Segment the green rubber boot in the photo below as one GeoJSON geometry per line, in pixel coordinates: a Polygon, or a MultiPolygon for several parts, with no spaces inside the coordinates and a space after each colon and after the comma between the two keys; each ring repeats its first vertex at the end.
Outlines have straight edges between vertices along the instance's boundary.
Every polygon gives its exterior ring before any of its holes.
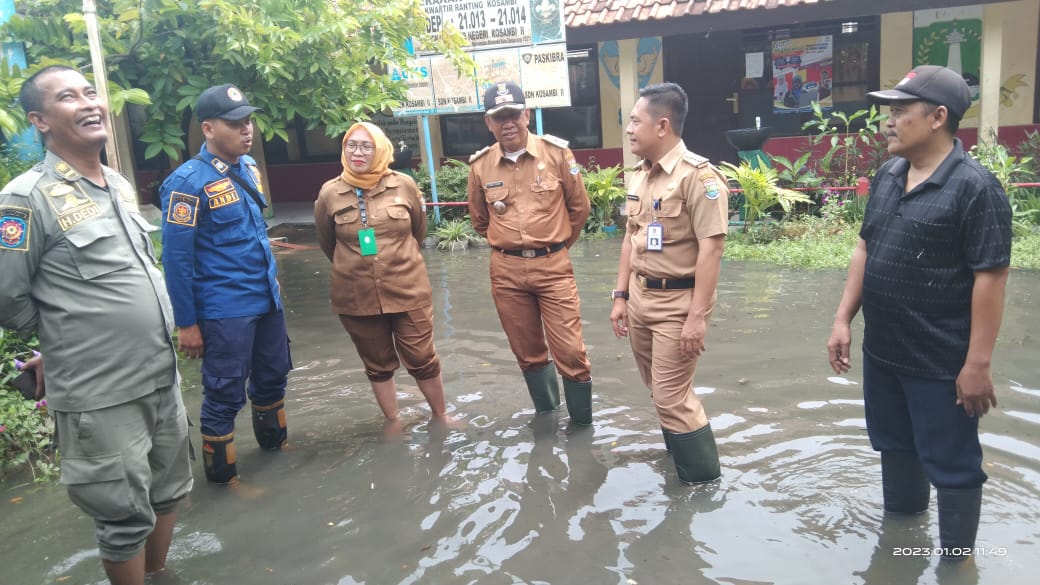
{"type": "Polygon", "coordinates": [[[558,409],[560,404],[560,393],[554,365],[551,361],[542,367],[522,372],[524,376],[534,407],[538,413],[554,411],[558,409]]]}
{"type": "Polygon", "coordinates": [[[566,406],[572,422],[578,425],[588,426],[592,424],[592,402],[591,389],[592,385],[591,380],[582,382],[568,380],[564,378],[563,383],[566,401],[566,406]]]}
{"type": "Polygon", "coordinates": [[[674,461],[679,479],[682,483],[690,485],[715,481],[721,477],[721,472],[718,452],[710,424],[700,429],[686,433],[673,433],[666,431],[669,436],[674,461]]]}

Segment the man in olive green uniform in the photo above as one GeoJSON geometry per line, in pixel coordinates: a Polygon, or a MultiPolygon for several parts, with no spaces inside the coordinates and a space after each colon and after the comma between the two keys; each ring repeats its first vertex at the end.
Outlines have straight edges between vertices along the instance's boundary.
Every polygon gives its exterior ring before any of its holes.
{"type": "Polygon", "coordinates": [[[493,297],[502,326],[523,373],[537,413],[555,410],[559,407],[559,389],[549,354],[550,350],[563,380],[568,411],[574,424],[589,425],[592,421],[590,365],[582,337],[579,300],[568,249],[577,240],[591,209],[578,165],[563,139],[530,134],[527,127],[530,119],[523,92],[514,82],[494,84],[484,95],[486,122],[497,143],[472,155],[468,187],[468,201],[473,226],[493,247],[490,270],[493,297]]]}
{"type": "Polygon", "coordinates": [[[99,161],[108,134],[103,124],[107,108],[81,73],[65,66],[46,67],[25,82],[19,100],[48,148],[45,160],[11,182],[0,193],[0,326],[28,334],[37,331],[46,365],[46,393],[61,443],[61,478],[72,500],[95,521],[97,542],[106,572],[113,585],[142,585],[145,573],[163,570],[173,531],[176,505],[192,487],[186,415],[179,390],[172,333],[173,312],[148,234],[155,229],[138,212],[135,192],[125,178],[99,161]]]}
{"type": "Polygon", "coordinates": [[[692,386],[697,359],[704,353],[708,319],[714,306],[717,282],[728,223],[728,193],[726,181],[706,159],[688,151],[681,138],[688,107],[685,91],[673,82],[644,87],[631,113],[626,131],[633,153],[642,157],[630,181],[626,212],[628,218],[610,319],[617,337],[629,336],[641,377],[650,389],[668,449],[672,451],[680,481],[691,484],[715,480],[721,476],[716,445],[706,413],[692,386]]]}

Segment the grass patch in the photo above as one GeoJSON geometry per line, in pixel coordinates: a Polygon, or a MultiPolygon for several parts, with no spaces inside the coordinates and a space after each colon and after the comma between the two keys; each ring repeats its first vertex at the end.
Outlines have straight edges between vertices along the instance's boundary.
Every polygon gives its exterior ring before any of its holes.
{"type": "MultiPolygon", "coordinates": [[[[858,240],[859,224],[834,223],[813,217],[794,221],[774,224],[754,229],[751,233],[744,233],[731,229],[726,241],[725,256],[726,260],[736,260],[773,263],[788,266],[812,269],[846,269],[858,240]]],[[[1040,269],[1040,233],[1015,236],[1013,241],[1011,263],[1013,269],[1040,269]]]]}
{"type": "Polygon", "coordinates": [[[726,240],[724,257],[728,260],[738,260],[773,263],[788,266],[815,269],[847,268],[852,251],[857,242],[859,225],[825,222],[813,218],[753,229],[749,234],[731,230],[726,240]]]}

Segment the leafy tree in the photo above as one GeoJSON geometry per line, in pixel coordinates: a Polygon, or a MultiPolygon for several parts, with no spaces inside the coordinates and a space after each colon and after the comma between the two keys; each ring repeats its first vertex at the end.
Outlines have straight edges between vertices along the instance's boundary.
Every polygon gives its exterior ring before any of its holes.
{"type": "MultiPolygon", "coordinates": [[[[409,56],[406,46],[410,38],[447,54],[461,71],[473,71],[473,61],[459,49],[466,42],[456,29],[448,28],[436,39],[428,38],[426,16],[417,0],[112,0],[98,4],[98,21],[108,72],[111,107],[118,113],[126,102],[148,104],[148,116],[140,139],[148,145],[144,156],[149,159],[162,153],[180,159],[192,118],[191,108],[204,88],[221,83],[235,83],[248,94],[250,102],[263,110],[254,115],[255,126],[267,141],[277,136],[288,141],[287,126],[295,120],[309,130],[323,124],[329,136],[340,135],[354,122],[399,104],[406,95],[405,81],[393,77],[390,66],[406,67],[409,56]]],[[[63,62],[84,70],[89,69],[90,60],[81,0],[38,0],[18,3],[18,13],[2,28],[7,40],[25,42],[28,70],[0,73],[0,128],[8,135],[25,127],[24,117],[13,100],[25,76],[50,63],[63,62]]]]}

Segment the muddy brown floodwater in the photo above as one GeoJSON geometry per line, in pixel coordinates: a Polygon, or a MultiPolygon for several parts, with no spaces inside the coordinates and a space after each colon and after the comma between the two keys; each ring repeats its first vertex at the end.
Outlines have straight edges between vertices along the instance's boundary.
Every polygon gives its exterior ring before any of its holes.
{"type": "MultiPolygon", "coordinates": [[[[615,341],[607,319],[620,241],[581,242],[572,250],[594,379],[595,426],[571,430],[564,415],[535,416],[489,297],[488,249],[453,253],[425,251],[434,292],[436,338],[452,413],[466,422],[463,428],[441,433],[427,427],[425,402],[406,373],[397,376],[406,431],[400,440],[383,440],[381,417],[354,349],[327,304],[328,261],[315,249],[278,250],[278,258],[295,365],[287,398],[290,447],[280,453],[264,453],[252,445],[248,408],[238,420],[240,486],[235,490],[208,485],[197,461],[195,490],[181,508],[167,573],[152,584],[210,585],[569,584],[1033,584],[1040,569],[1040,376],[1036,332],[1040,273],[1015,271],[1009,281],[1007,310],[992,369],[1000,406],[980,422],[988,481],[977,543],[987,553],[954,568],[931,556],[907,556],[911,549],[938,546],[934,496],[930,513],[908,519],[885,519],[881,511],[880,464],[865,435],[858,350],[849,376],[835,378],[826,363],[825,343],[844,280],[844,271],[803,271],[724,261],[716,310],[695,382],[712,420],[723,465],[723,480],[715,486],[690,488],[678,485],[646,390],[641,384],[626,341],[615,341]]],[[[0,503],[0,585],[105,584],[88,519],[71,504],[60,486],[32,486],[20,478],[7,478],[0,503]]],[[[189,411],[196,417],[200,400],[198,361],[181,362],[189,411]]],[[[288,231],[291,243],[313,243],[307,229],[288,231]]]]}

